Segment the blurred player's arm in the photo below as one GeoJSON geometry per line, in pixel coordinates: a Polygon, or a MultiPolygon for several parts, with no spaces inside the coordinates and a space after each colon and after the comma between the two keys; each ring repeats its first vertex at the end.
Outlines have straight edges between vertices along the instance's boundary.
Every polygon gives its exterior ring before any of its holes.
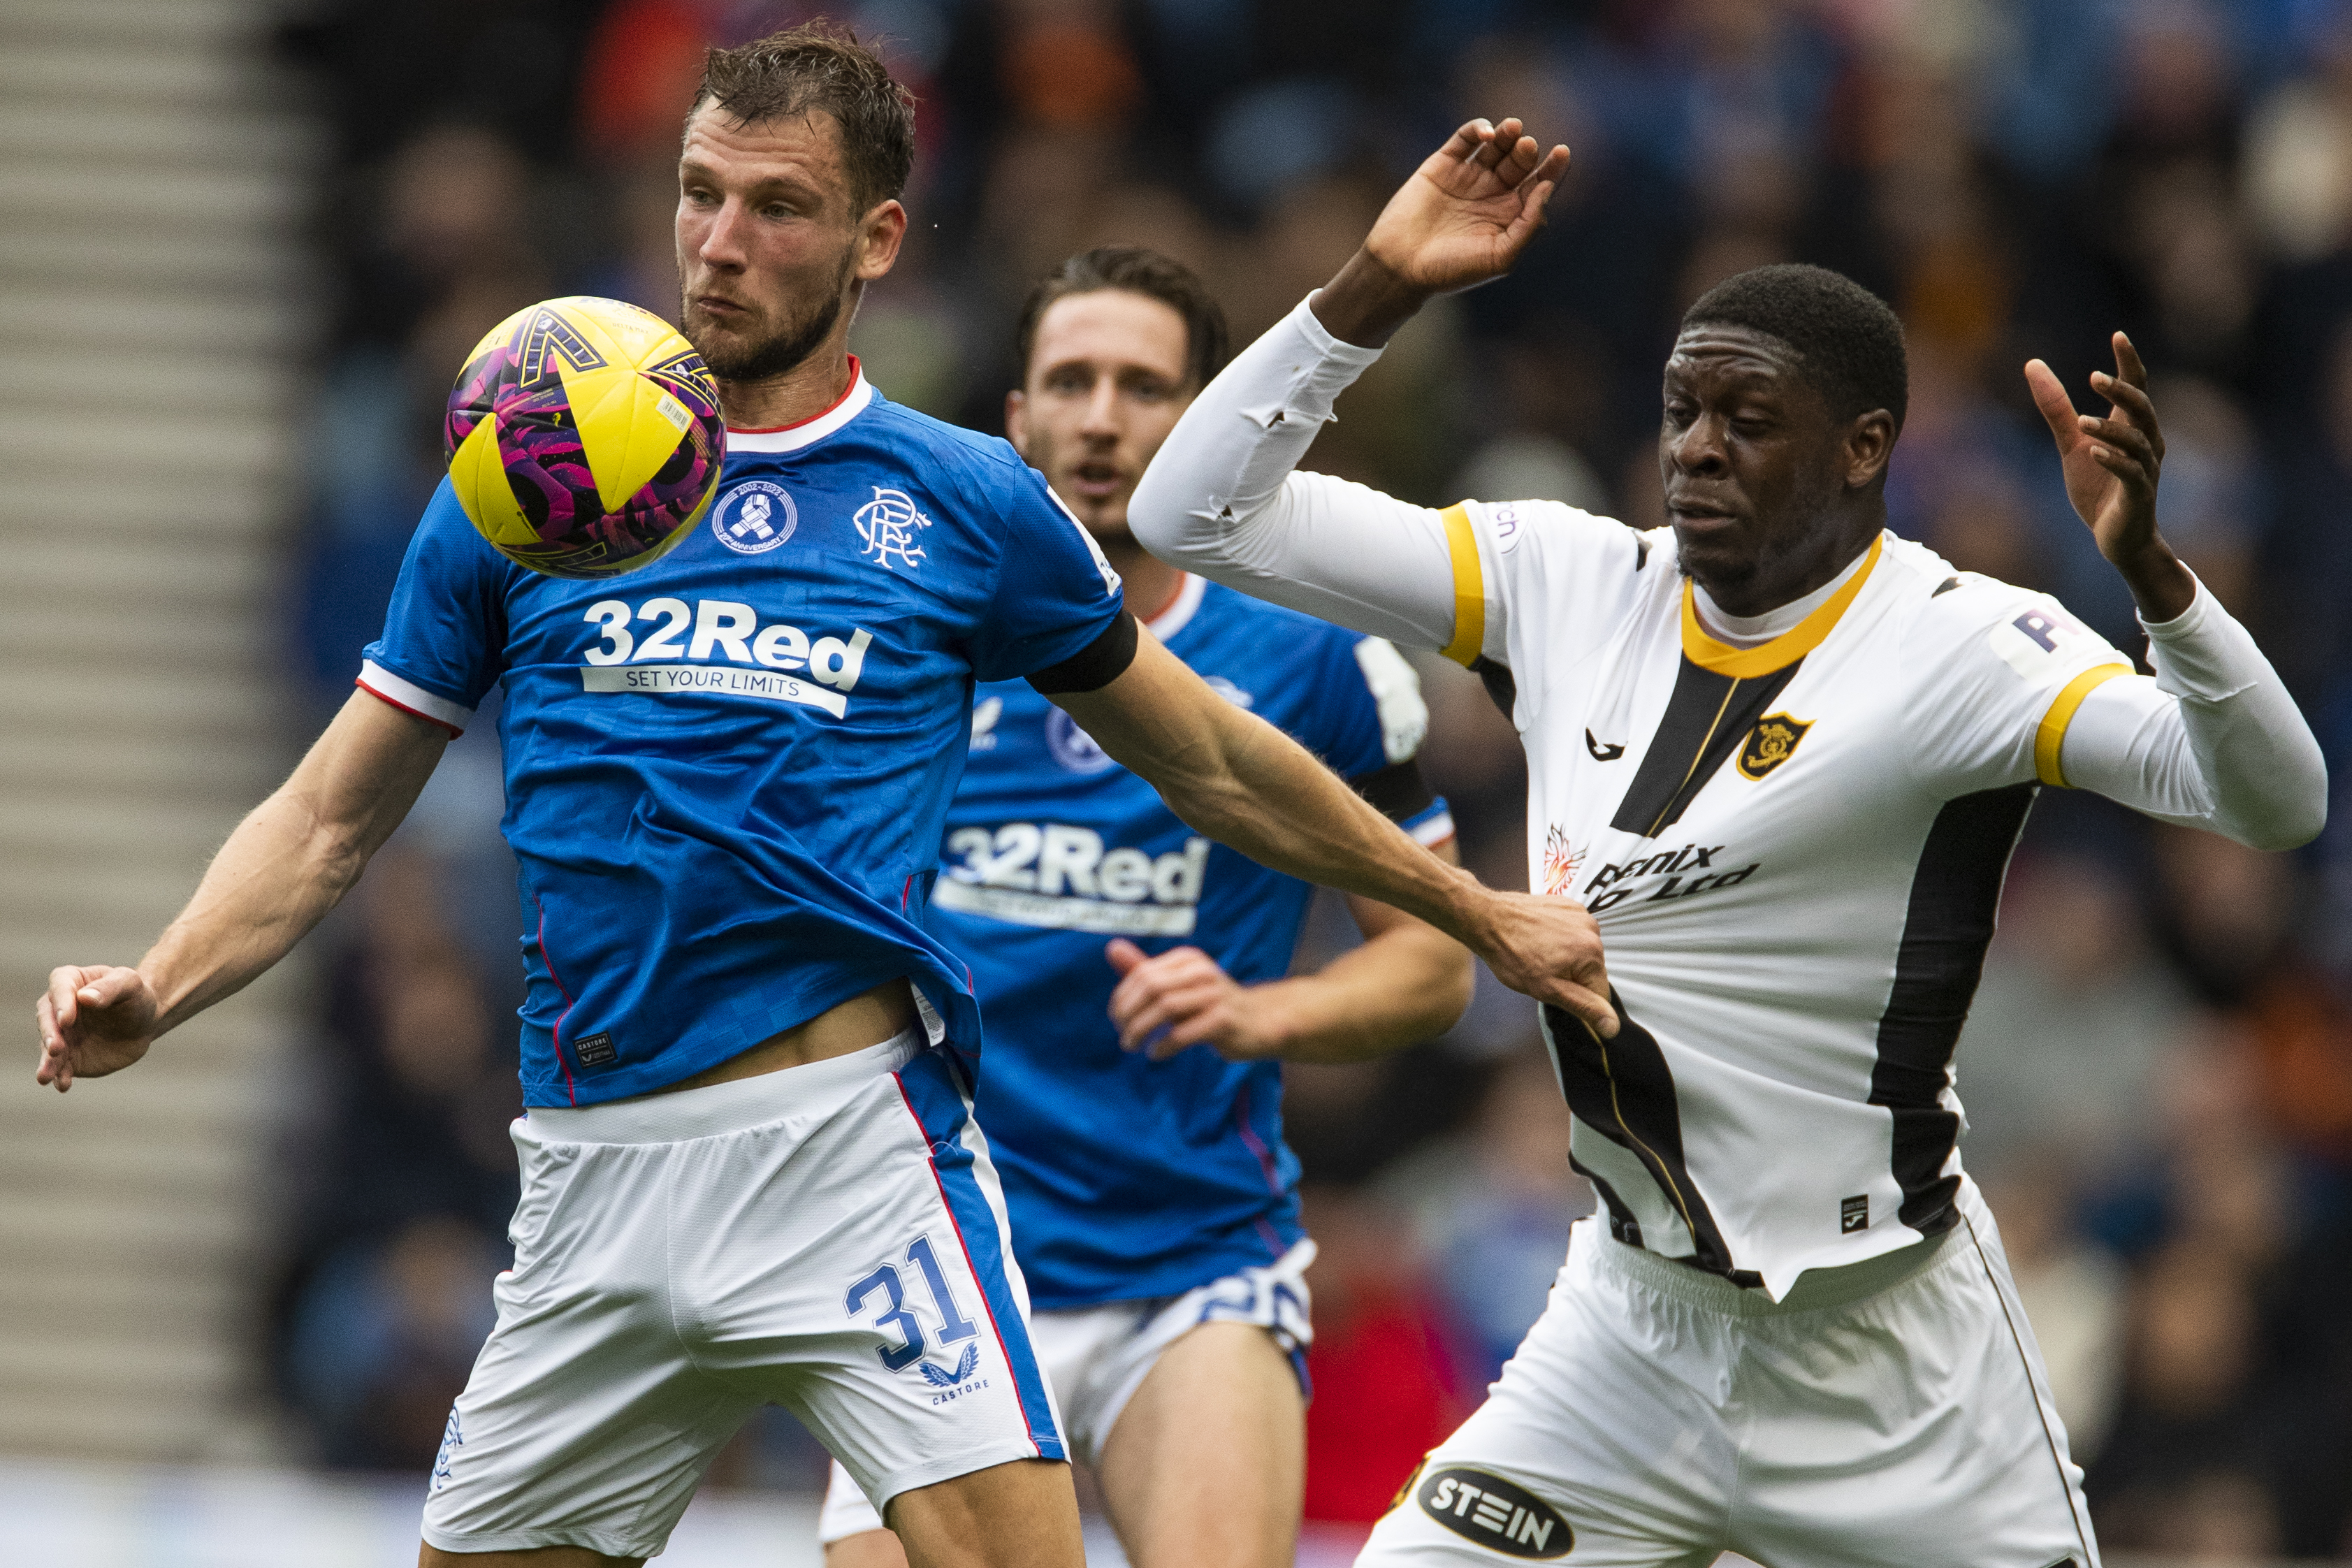
{"type": "Polygon", "coordinates": [[[2057,447],[2069,496],[2104,555],[2130,586],[2149,639],[2155,678],[2120,675],[2089,689],[2065,726],[2057,759],[2064,784],[2089,789],[2160,818],[2215,831],[2258,850],[2291,849],[2316,837],[2326,822],[2326,782],[2323,752],[2289,693],[2250,635],[2179,560],[2156,527],[2156,498],[2164,447],[2143,363],[2125,333],[2114,334],[2116,374],[2094,374],[2092,389],[2110,402],[2105,416],[2079,415],[2046,363],[2031,361],[2025,376],[2057,447]]]}
{"type": "Polygon", "coordinates": [[[1421,648],[1444,648],[1454,637],[1454,573],[1442,514],[1349,482],[1293,471],[1347,387],[1376,359],[1391,333],[1432,297],[1484,282],[1508,270],[1541,224],[1544,205],[1569,162],[1564,146],[1542,153],[1513,119],[1494,127],[1473,121],[1425,162],[1389,202],[1360,251],[1327,286],[1247,349],[1195,400],[1154,458],[1129,504],[1130,527],[1153,555],[1230,586],[1352,628],[1421,648]]]}
{"type": "Polygon", "coordinates": [[[239,825],[216,855],[190,901],[136,967],[68,965],[54,970],[36,1010],[42,1048],[36,1081],[68,1090],[78,1077],[100,1077],[136,1062],[158,1037],[209,1005],[239,990],[283,957],[354,886],[369,859],[411,808],[450,739],[449,730],[357,690],[286,782],[239,825]]]}
{"type": "MultiPolygon", "coordinates": [[[[1368,1059],[1434,1037],[1456,1022],[1471,998],[1474,973],[1468,951],[1428,924],[1377,901],[1350,894],[1348,905],[1366,940],[1316,972],[1248,986],[1237,983],[1203,950],[1187,945],[1152,957],[1124,938],[1110,942],[1106,956],[1122,976],[1108,1006],[1124,1047],[1162,1059],[1195,1044],[1207,1043],[1228,1059],[1340,1062],[1368,1059]]],[[[1449,865],[1460,865],[1455,841],[1449,837],[1431,849],[1449,865]]]]}
{"type": "Polygon", "coordinates": [[[1141,637],[1118,676],[1087,691],[1044,689],[1112,757],[1153,784],[1170,808],[1192,826],[1275,870],[1380,902],[1415,917],[1468,945],[1514,990],[1561,1006],[1612,1037],[1616,1027],[1596,924],[1574,900],[1493,890],[1430,853],[1279,729],[1223,700],[1154,638],[1141,637]]]}

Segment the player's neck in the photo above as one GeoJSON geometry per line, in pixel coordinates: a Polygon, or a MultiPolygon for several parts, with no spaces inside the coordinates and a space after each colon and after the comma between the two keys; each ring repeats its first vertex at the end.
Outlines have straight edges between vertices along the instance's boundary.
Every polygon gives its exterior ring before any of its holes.
{"type": "Polygon", "coordinates": [[[1848,512],[1796,548],[1778,552],[1757,573],[1728,583],[1710,581],[1693,574],[1715,607],[1733,617],[1762,617],[1811,595],[1849,571],[1885,528],[1884,502],[1874,508],[1848,512]]]}
{"type": "Polygon", "coordinates": [[[850,388],[854,375],[845,331],[838,331],[798,365],[778,376],[754,382],[716,379],[719,403],[728,428],[737,430],[772,430],[813,418],[838,403],[850,388]]]}
{"type": "Polygon", "coordinates": [[[1122,579],[1126,606],[1138,619],[1148,623],[1171,606],[1187,574],[1181,569],[1160,562],[1129,538],[1110,541],[1097,539],[1105,557],[1122,579]]]}

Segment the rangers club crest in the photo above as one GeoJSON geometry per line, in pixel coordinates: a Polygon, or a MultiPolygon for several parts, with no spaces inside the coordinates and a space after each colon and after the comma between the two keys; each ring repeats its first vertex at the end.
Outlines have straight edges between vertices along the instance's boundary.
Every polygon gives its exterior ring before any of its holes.
{"type": "Polygon", "coordinates": [[[852,520],[861,541],[861,554],[870,554],[875,562],[893,570],[894,560],[912,572],[928,554],[918,542],[918,531],[932,527],[932,520],[917,509],[910,497],[901,489],[873,486],[875,499],[857,509],[852,520]]]}
{"type": "Polygon", "coordinates": [[[1739,773],[1750,780],[1760,780],[1787,761],[1811,726],[1811,721],[1800,721],[1784,712],[1766,716],[1757,721],[1741,749],[1737,763],[1739,773]]]}

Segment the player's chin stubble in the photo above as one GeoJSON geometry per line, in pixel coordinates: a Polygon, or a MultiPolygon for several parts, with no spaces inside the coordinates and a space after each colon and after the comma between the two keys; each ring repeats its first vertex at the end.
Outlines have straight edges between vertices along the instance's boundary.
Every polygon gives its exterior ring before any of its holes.
{"type": "Polygon", "coordinates": [[[682,300],[683,331],[714,376],[724,381],[755,383],[781,377],[803,364],[831,333],[840,316],[854,260],[854,251],[846,251],[826,298],[817,307],[768,337],[749,342],[726,343],[707,330],[698,331],[682,300]]]}

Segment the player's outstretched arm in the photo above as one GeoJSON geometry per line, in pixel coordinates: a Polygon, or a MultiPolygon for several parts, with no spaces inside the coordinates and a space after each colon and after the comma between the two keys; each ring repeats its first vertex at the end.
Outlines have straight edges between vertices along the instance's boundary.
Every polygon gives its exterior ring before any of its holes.
{"type": "Polygon", "coordinates": [[[1510,893],[1486,888],[1416,843],[1279,729],[1226,702],[1153,638],[1144,637],[1125,672],[1097,690],[1052,696],[1109,755],[1154,784],[1168,805],[1189,824],[1273,869],[1372,900],[1415,917],[1470,947],[1511,988],[1578,1015],[1607,1037],[1617,1032],[1597,925],[1575,900],[1510,893]]]}
{"type": "Polygon", "coordinates": [[[1543,207],[1569,160],[1565,146],[1541,154],[1516,120],[1466,124],[1392,196],[1361,248],[1333,280],[1241,353],[1192,405],[1150,464],[1129,507],[1137,539],[1156,557],[1253,595],[1412,647],[1445,648],[1454,637],[1452,556],[1442,515],[1352,483],[1294,471],[1343,390],[1380,356],[1380,344],[1429,297],[1490,279],[1509,268],[1541,224],[1543,207]]]}
{"type": "Polygon", "coordinates": [[[2113,335],[2116,374],[2093,373],[2091,388],[2111,405],[2105,416],[2079,415],[2054,373],[2038,358],[2024,367],[2030,390],[2053,437],[2070,500],[2136,597],[2157,677],[2111,679],[2084,696],[2064,732],[2059,762],[2064,780],[2168,820],[2204,827],[2263,851],[2289,849],[2315,837],[2326,823],[2326,783],[2323,753],[2292,698],[2252,639],[2176,556],[2157,528],[2156,500],[2165,447],[2143,363],[2126,334],[2113,335]]]}
{"type": "MultiPolygon", "coordinates": [[[[1124,1047],[1160,1059],[1203,1042],[1229,1059],[1339,1062],[1370,1059],[1433,1037],[1455,1024],[1471,999],[1474,969],[1467,950],[1435,928],[1386,905],[1350,894],[1349,906],[1367,940],[1315,972],[1244,986],[1199,947],[1184,946],[1151,957],[1123,937],[1108,942],[1105,956],[1122,976],[1108,1006],[1124,1047]]],[[[1459,865],[1458,850],[1451,839],[1431,850],[1448,865],[1459,865]]]]}
{"type": "Polygon", "coordinates": [[[115,965],[65,965],[55,969],[36,1008],[41,1049],[36,1081],[67,1091],[78,1078],[104,1076],[138,1061],[160,1035],[245,985],[277,962],[354,885],[368,860],[409,810],[449,741],[447,731],[357,690],[286,782],[239,825],[215,858],[194,895],[135,969],[115,965]]]}

